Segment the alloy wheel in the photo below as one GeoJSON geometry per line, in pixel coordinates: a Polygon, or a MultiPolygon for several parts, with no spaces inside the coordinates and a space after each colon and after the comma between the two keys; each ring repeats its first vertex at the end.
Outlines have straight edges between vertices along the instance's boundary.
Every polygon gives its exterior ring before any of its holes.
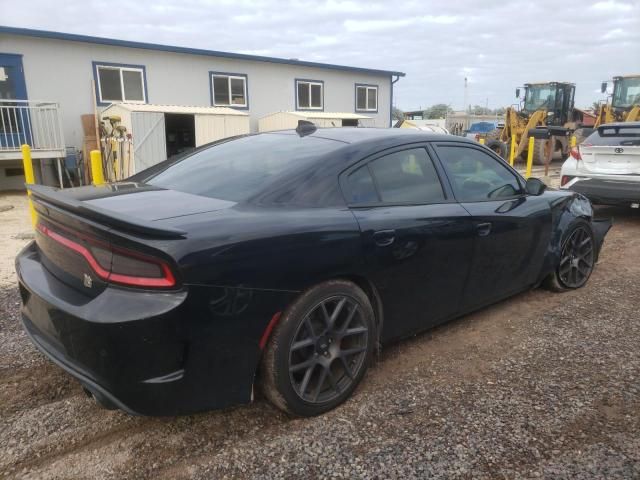
{"type": "Polygon", "coordinates": [[[579,227],[573,231],[565,243],[562,250],[561,259],[558,271],[558,275],[561,282],[566,288],[578,288],[585,284],[593,269],[594,261],[594,252],[592,236],[585,227],[579,227]]]}
{"type": "Polygon", "coordinates": [[[291,383],[297,395],[304,401],[316,404],[328,402],[334,399],[350,387],[363,367],[368,348],[369,332],[362,309],[358,302],[348,296],[339,295],[326,298],[314,306],[307,314],[299,325],[289,349],[289,374],[291,383]]]}

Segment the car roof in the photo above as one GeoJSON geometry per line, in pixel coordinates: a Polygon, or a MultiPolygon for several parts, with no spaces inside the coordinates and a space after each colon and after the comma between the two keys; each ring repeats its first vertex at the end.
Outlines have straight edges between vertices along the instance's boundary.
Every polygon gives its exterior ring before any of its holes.
{"type": "MultiPolygon", "coordinates": [[[[350,144],[367,143],[378,139],[391,140],[397,140],[401,142],[432,141],[443,141],[452,140],[466,142],[470,142],[462,137],[460,137],[429,131],[413,129],[390,128],[348,127],[338,127],[334,128],[319,128],[305,136],[328,139],[350,144]]],[[[281,130],[283,131],[266,132],[266,134],[278,134],[299,135],[295,130],[281,130]]]]}

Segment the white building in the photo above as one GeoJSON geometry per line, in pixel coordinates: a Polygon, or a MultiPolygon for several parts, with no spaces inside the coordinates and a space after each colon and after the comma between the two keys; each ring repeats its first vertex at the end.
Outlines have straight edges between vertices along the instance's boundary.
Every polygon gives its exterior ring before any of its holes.
{"type": "Polygon", "coordinates": [[[0,173],[0,188],[14,188],[24,181],[19,174],[19,143],[30,143],[34,148],[34,158],[52,158],[64,155],[64,147],[81,148],[85,134],[80,116],[94,113],[95,105],[100,110],[119,102],[161,105],[231,108],[248,114],[248,131],[257,132],[259,119],[280,111],[352,113],[367,117],[366,126],[390,127],[393,84],[405,73],[399,72],[206,50],[0,26],[0,173]]]}

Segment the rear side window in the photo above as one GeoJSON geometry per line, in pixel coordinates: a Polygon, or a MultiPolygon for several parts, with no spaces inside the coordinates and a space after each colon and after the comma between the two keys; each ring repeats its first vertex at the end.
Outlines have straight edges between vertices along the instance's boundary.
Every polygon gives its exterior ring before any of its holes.
{"type": "Polygon", "coordinates": [[[583,144],[586,146],[640,146],[640,126],[629,127],[625,126],[621,127],[610,127],[604,126],[594,132],[584,140],[583,144]]]}
{"type": "Polygon", "coordinates": [[[370,203],[380,201],[384,203],[437,203],[446,200],[436,171],[424,148],[417,148],[389,154],[372,161],[350,174],[347,180],[348,187],[350,192],[350,203],[370,203]]]}
{"type": "Polygon", "coordinates": [[[372,203],[379,201],[372,177],[367,166],[366,165],[351,173],[348,177],[347,182],[350,195],[349,203],[355,204],[372,203]]]}
{"type": "Polygon", "coordinates": [[[438,155],[442,160],[459,202],[471,202],[493,200],[513,197],[521,193],[521,188],[516,176],[497,160],[488,154],[475,148],[452,146],[438,146],[438,155]]]}

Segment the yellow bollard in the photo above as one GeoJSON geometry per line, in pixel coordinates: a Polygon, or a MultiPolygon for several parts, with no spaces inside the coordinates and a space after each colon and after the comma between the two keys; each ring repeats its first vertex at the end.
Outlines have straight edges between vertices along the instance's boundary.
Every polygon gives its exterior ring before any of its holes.
{"type": "Polygon", "coordinates": [[[93,150],[90,152],[91,166],[91,171],[92,183],[95,185],[101,185],[105,183],[104,175],[103,170],[102,164],[101,153],[99,150],[93,150]]]}
{"type": "Polygon", "coordinates": [[[479,141],[480,144],[483,145],[485,144],[485,138],[480,138],[479,141]]]}
{"type": "Polygon", "coordinates": [[[516,136],[514,133],[511,138],[510,148],[509,161],[510,165],[513,166],[515,161],[516,143],[516,136]]]}
{"type": "Polygon", "coordinates": [[[525,177],[527,179],[531,176],[533,160],[534,147],[535,139],[531,136],[530,135],[528,144],[527,161],[525,177]]]}
{"type": "Polygon", "coordinates": [[[575,135],[572,135],[571,137],[570,144],[571,148],[572,148],[576,147],[577,143],[577,139],[575,135]]]}
{"type": "Polygon", "coordinates": [[[29,189],[29,185],[35,184],[35,179],[31,155],[31,150],[29,145],[23,144],[21,148],[23,160],[23,164],[25,177],[25,182],[27,185],[27,191],[29,199],[29,209],[32,225],[34,229],[37,221],[37,214],[34,207],[30,197],[32,192],[29,189]]]}

